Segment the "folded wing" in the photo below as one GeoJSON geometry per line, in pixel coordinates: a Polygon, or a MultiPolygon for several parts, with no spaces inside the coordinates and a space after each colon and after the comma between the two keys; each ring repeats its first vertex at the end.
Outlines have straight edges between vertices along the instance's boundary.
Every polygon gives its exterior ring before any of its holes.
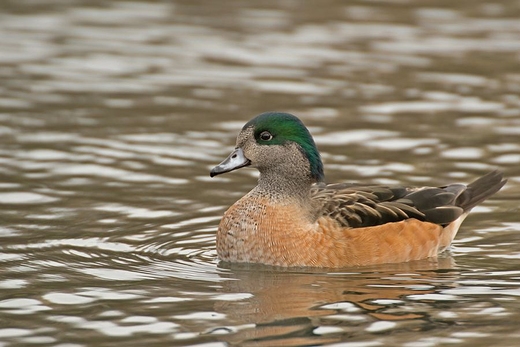
{"type": "Polygon", "coordinates": [[[320,215],[329,216],[339,222],[342,226],[354,228],[373,226],[384,224],[390,222],[396,222],[412,218],[445,226],[454,221],[462,215],[496,192],[506,183],[501,172],[493,171],[468,185],[454,184],[442,187],[426,187],[416,188],[393,186],[349,184],[320,184],[315,186],[311,193],[314,201],[320,208],[320,215]]]}

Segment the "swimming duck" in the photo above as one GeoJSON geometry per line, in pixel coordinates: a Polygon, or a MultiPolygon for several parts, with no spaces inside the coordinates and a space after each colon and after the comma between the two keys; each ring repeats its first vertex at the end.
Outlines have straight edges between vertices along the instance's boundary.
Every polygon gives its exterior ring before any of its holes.
{"type": "Polygon", "coordinates": [[[238,136],[234,151],[210,172],[211,177],[249,166],[257,169],[260,173],[257,186],[228,209],[220,222],[217,233],[217,255],[224,262],[253,263],[287,267],[313,267],[336,268],[412,261],[436,256],[451,244],[461,224],[471,209],[501,189],[506,182],[501,172],[493,171],[479,178],[468,185],[452,184],[441,187],[413,187],[349,184],[325,184],[322,162],[314,141],[306,126],[296,117],[288,113],[268,112],[259,115],[245,124],[238,136]]]}

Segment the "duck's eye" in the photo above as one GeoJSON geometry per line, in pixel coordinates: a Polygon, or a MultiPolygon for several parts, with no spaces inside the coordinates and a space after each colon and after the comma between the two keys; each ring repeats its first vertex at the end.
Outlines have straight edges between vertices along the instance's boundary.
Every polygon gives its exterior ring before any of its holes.
{"type": "Polygon", "coordinates": [[[261,133],[259,137],[260,137],[261,140],[266,141],[270,141],[273,137],[271,133],[267,131],[265,131],[261,133]]]}

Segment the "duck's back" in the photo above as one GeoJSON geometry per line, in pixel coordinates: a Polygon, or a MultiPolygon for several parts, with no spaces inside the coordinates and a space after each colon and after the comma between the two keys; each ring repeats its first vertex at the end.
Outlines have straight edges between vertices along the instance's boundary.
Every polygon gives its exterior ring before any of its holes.
{"type": "Polygon", "coordinates": [[[320,210],[321,215],[331,217],[344,227],[355,228],[375,226],[392,222],[396,222],[412,218],[423,221],[445,226],[453,222],[499,190],[506,183],[501,172],[493,171],[481,177],[469,185],[456,184],[440,187],[413,187],[349,184],[318,184],[314,186],[311,192],[313,200],[320,210]]]}

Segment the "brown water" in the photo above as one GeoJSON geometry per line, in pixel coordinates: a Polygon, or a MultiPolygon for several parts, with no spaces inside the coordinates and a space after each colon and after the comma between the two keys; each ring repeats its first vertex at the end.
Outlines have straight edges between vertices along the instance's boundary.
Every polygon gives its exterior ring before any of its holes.
{"type": "Polygon", "coordinates": [[[517,346],[520,342],[520,9],[519,1],[275,1],[177,1],[173,2],[62,0],[2,2],[0,23],[0,346],[161,346],[184,345],[224,346],[321,345],[366,346],[517,346]],[[503,191],[477,208],[465,222],[451,251],[434,260],[328,272],[299,269],[285,270],[254,266],[222,266],[215,257],[215,229],[225,209],[255,185],[254,171],[244,170],[210,180],[208,171],[231,151],[238,129],[253,116],[267,110],[293,111],[309,126],[324,157],[328,182],[353,181],[422,185],[467,182],[496,167],[503,169],[510,181],[503,191]]]}

